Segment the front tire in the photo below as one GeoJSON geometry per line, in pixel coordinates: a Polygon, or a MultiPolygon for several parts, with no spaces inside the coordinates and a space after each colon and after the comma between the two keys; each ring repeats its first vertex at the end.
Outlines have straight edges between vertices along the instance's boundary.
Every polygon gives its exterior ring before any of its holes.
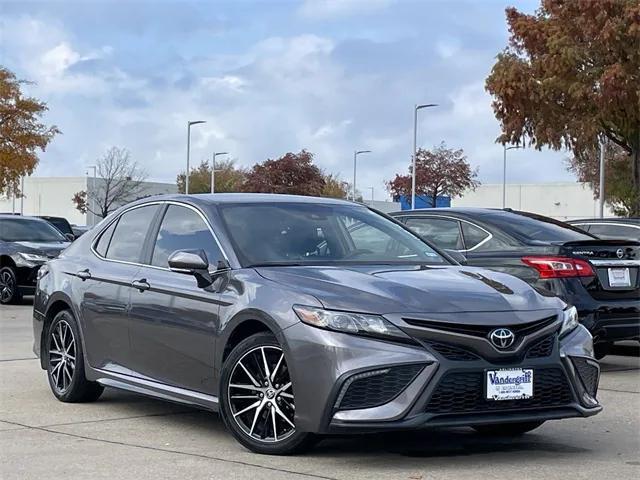
{"type": "Polygon", "coordinates": [[[9,266],[0,268],[0,304],[6,304],[17,303],[22,298],[18,288],[17,276],[13,268],[9,266]]]}
{"type": "Polygon", "coordinates": [[[545,421],[534,421],[532,422],[506,423],[500,424],[477,425],[472,427],[472,428],[482,435],[491,436],[519,436],[531,431],[541,426],[545,421]]]}
{"type": "Polygon", "coordinates": [[[284,353],[276,338],[271,333],[259,333],[249,337],[236,346],[225,361],[222,370],[220,394],[222,417],[226,426],[239,443],[254,452],[262,454],[283,455],[297,453],[310,447],[314,442],[314,435],[297,430],[294,423],[295,409],[295,401],[293,387],[284,353]]]}
{"type": "Polygon", "coordinates": [[[96,382],[88,381],[85,376],[84,357],[78,325],[72,313],[68,310],[63,310],[55,316],[47,331],[45,352],[47,364],[47,375],[50,387],[55,397],[62,402],[70,403],[91,402],[97,400],[105,389],[96,382]]]}

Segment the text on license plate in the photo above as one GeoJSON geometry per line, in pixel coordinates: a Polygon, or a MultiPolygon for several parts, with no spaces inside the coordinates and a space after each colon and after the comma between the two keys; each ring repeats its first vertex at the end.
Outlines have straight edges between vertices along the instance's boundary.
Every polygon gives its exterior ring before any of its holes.
{"type": "Polygon", "coordinates": [[[486,371],[486,398],[489,400],[511,400],[532,398],[533,394],[533,369],[501,369],[499,370],[490,370],[486,371]]]}
{"type": "Polygon", "coordinates": [[[630,273],[629,268],[608,268],[609,287],[630,287],[631,285],[630,273]]]}

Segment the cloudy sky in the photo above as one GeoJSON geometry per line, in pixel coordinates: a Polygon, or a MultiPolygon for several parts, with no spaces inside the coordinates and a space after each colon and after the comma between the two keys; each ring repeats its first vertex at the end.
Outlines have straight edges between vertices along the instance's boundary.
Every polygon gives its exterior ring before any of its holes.
{"type": "MultiPolygon", "coordinates": [[[[192,160],[197,163],[215,151],[229,151],[243,166],[304,148],[313,152],[320,167],[351,181],[353,149],[368,149],[374,152],[359,161],[358,185],[368,198],[373,185],[376,199],[385,198],[384,181],[408,167],[412,137],[412,104],[438,102],[439,108],[422,111],[417,143],[428,148],[444,140],[449,146],[463,148],[483,183],[499,183],[502,178],[502,148],[494,142],[500,130],[483,84],[498,52],[507,44],[504,7],[514,3],[522,10],[533,12],[538,2],[508,2],[496,0],[335,0],[128,1],[0,1],[0,63],[14,71],[18,77],[35,82],[27,90],[49,104],[46,120],[64,131],[42,156],[36,175],[72,176],[85,174],[87,167],[112,144],[128,148],[155,181],[172,181],[185,164],[187,120],[208,120],[192,129],[192,160]]],[[[509,182],[544,182],[574,180],[564,167],[563,153],[511,150],[509,182]]]]}

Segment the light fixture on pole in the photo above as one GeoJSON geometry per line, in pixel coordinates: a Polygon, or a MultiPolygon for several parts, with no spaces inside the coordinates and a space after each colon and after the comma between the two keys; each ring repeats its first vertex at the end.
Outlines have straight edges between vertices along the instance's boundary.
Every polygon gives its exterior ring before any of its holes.
{"type": "Polygon", "coordinates": [[[190,166],[190,132],[191,126],[198,124],[205,123],[207,121],[199,120],[197,121],[188,121],[187,123],[188,129],[187,127],[188,132],[187,145],[187,162],[185,178],[185,193],[188,194],[189,192],[189,188],[190,166]]]}
{"type": "Polygon", "coordinates": [[[214,152],[212,158],[211,180],[211,194],[215,193],[215,181],[216,161],[216,157],[219,155],[228,155],[228,152],[214,152]]]}
{"type": "Polygon", "coordinates": [[[516,146],[507,147],[506,144],[503,144],[504,151],[503,152],[503,177],[502,200],[502,208],[505,209],[506,207],[506,179],[507,157],[507,151],[513,149],[524,149],[524,146],[514,145],[516,146]]]}
{"type": "Polygon", "coordinates": [[[371,153],[371,151],[369,150],[357,150],[359,151],[354,151],[353,168],[354,166],[353,175],[353,183],[352,200],[355,201],[356,199],[356,174],[357,156],[361,154],[367,153],[371,153]]]}
{"type": "MultiPolygon", "coordinates": [[[[89,188],[89,184],[87,182],[87,191],[86,200],[89,208],[87,213],[91,213],[91,226],[95,225],[95,209],[96,211],[95,205],[90,205],[98,200],[91,201],[91,194],[95,199],[96,195],[96,191],[97,187],[96,188],[97,165],[87,165],[87,169],[89,169],[93,169],[93,175],[91,184],[91,188],[89,188]]],[[[87,171],[87,177],[90,172],[87,171]]]]}
{"type": "Polygon", "coordinates": [[[414,127],[413,138],[412,161],[412,185],[411,210],[415,209],[416,191],[416,177],[417,135],[417,125],[418,111],[425,108],[435,107],[439,104],[425,104],[419,105],[415,104],[414,107],[414,127]]]}

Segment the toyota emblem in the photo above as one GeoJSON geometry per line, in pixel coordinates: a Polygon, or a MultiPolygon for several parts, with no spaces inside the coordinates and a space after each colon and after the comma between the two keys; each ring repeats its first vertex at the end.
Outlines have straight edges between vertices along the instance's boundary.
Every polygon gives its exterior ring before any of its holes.
{"type": "Polygon", "coordinates": [[[616,251],[617,258],[622,259],[624,256],[624,250],[621,248],[616,251]]]}
{"type": "Polygon", "coordinates": [[[503,349],[510,347],[514,343],[515,339],[515,335],[511,330],[504,328],[499,328],[492,331],[489,336],[490,340],[495,347],[503,349]]]}

